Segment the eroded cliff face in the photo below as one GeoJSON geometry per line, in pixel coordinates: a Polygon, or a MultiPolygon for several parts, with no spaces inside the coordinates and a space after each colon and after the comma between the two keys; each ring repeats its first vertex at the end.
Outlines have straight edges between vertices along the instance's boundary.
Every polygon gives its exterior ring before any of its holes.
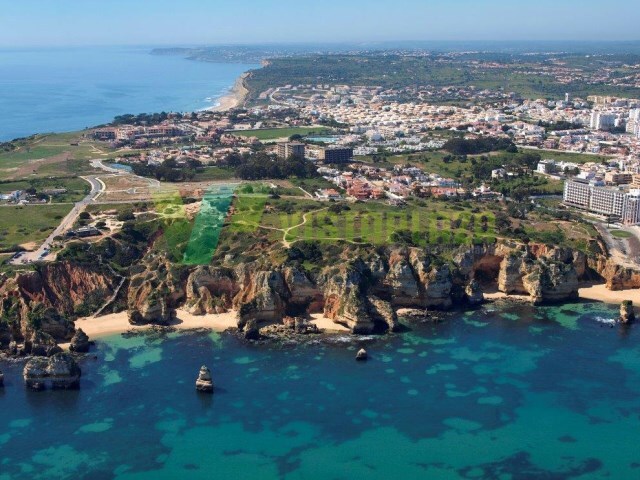
{"type": "Polygon", "coordinates": [[[79,311],[91,310],[99,307],[102,301],[112,295],[119,279],[111,272],[96,265],[87,265],[64,262],[59,262],[40,266],[35,271],[19,273],[14,277],[0,279],[0,314],[4,320],[0,326],[0,343],[5,344],[12,341],[30,344],[39,343],[32,340],[36,331],[44,333],[58,341],[70,340],[74,332],[74,324],[70,319],[79,311]]]}
{"type": "Polygon", "coordinates": [[[615,264],[610,258],[605,261],[601,260],[596,266],[599,270],[600,274],[605,281],[608,289],[615,291],[630,289],[640,288],[640,269],[637,270],[615,264]]]}
{"type": "MultiPolygon", "coordinates": [[[[640,286],[640,272],[618,267],[603,256],[587,257],[580,252],[541,245],[503,242],[492,245],[461,249],[446,261],[437,253],[429,254],[423,249],[403,247],[386,249],[360,248],[346,251],[318,270],[309,272],[294,260],[271,266],[271,260],[228,265],[186,267],[173,264],[161,254],[151,253],[131,268],[117,304],[127,309],[132,324],[170,324],[176,308],[183,308],[196,315],[237,311],[238,327],[255,332],[259,324],[280,323],[286,317],[297,317],[312,313],[321,313],[358,334],[400,329],[396,309],[448,309],[454,305],[477,305],[484,300],[483,288],[490,286],[508,294],[528,295],[534,303],[567,301],[577,298],[579,281],[592,279],[599,275],[606,279],[609,288],[618,289],[640,286]]],[[[73,333],[72,315],[91,297],[110,298],[121,279],[113,272],[98,266],[84,266],[60,262],[40,267],[37,272],[23,273],[13,278],[0,277],[0,311],[4,319],[0,333],[0,342],[22,341],[39,351],[54,351],[45,336],[34,336],[35,331],[41,331],[57,341],[69,340],[73,333]]]]}
{"type": "MultiPolygon", "coordinates": [[[[587,258],[583,253],[564,248],[549,247],[541,244],[522,244],[505,242],[494,245],[475,248],[459,254],[456,260],[462,274],[478,282],[486,282],[493,277],[497,282],[497,289],[503,293],[529,296],[534,303],[557,302],[578,299],[579,282],[590,279],[595,273],[589,268],[587,258]]],[[[474,294],[479,295],[476,287],[474,294]]]]}
{"type": "Polygon", "coordinates": [[[150,324],[167,325],[172,321],[176,307],[184,302],[185,296],[183,271],[170,263],[164,256],[154,254],[146,257],[133,271],[130,276],[126,299],[130,323],[134,325],[143,325],[150,324]]]}

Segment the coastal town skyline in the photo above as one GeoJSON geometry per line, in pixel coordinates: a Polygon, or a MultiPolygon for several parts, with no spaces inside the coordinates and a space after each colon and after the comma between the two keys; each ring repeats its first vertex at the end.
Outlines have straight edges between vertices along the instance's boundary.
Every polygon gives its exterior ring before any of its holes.
{"type": "Polygon", "coordinates": [[[343,2],[333,0],[301,6],[291,0],[277,2],[249,0],[240,4],[226,0],[213,3],[188,0],[179,4],[162,0],[154,2],[152,13],[147,2],[117,0],[101,4],[100,9],[86,8],[86,2],[67,0],[53,3],[35,0],[22,1],[3,5],[3,27],[0,31],[0,47],[104,45],[179,45],[281,43],[304,42],[455,41],[631,41],[638,40],[636,26],[640,17],[638,9],[628,2],[617,0],[605,3],[591,0],[556,2],[549,0],[515,6],[501,0],[491,0],[446,2],[442,0],[399,0],[391,6],[383,0],[343,2]]]}

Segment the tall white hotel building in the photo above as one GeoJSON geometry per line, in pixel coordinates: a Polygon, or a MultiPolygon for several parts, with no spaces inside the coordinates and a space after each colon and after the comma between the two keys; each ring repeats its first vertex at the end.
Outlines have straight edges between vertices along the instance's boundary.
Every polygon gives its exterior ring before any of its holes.
{"type": "Polygon", "coordinates": [[[569,206],[580,208],[596,214],[617,217],[623,224],[630,225],[640,224],[640,190],[634,189],[627,191],[616,188],[606,187],[599,183],[580,179],[574,179],[565,182],[564,191],[564,203],[569,206]]]}

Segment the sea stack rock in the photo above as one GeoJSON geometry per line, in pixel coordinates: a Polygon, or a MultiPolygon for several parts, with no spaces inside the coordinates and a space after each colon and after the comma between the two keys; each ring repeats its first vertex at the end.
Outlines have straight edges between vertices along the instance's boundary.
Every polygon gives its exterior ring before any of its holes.
{"type": "Polygon", "coordinates": [[[363,348],[359,350],[356,355],[356,360],[359,361],[365,361],[368,359],[368,355],[367,351],[363,348]]]}
{"type": "Polygon", "coordinates": [[[258,323],[255,319],[252,319],[247,321],[244,328],[244,336],[246,340],[260,340],[260,332],[259,328],[258,323]]]}
{"type": "Polygon", "coordinates": [[[89,351],[90,345],[89,337],[86,334],[82,329],[77,329],[75,334],[72,339],[70,343],[69,350],[72,352],[82,353],[86,353],[89,351]]]}
{"type": "Polygon", "coordinates": [[[622,302],[620,309],[620,318],[621,322],[626,324],[631,323],[635,320],[635,314],[634,309],[633,302],[629,300],[625,300],[627,301],[622,302]]]}
{"type": "Polygon", "coordinates": [[[465,290],[465,295],[466,293],[468,303],[472,306],[476,306],[482,304],[484,301],[484,294],[480,285],[476,280],[472,280],[467,286],[465,290]]]}
{"type": "Polygon", "coordinates": [[[4,375],[2,371],[0,369],[0,387],[3,387],[4,385],[4,375]]]}
{"type": "Polygon", "coordinates": [[[33,390],[40,391],[46,388],[45,382],[47,374],[48,361],[43,358],[33,358],[26,363],[23,372],[23,376],[27,387],[33,390]]]}
{"type": "Polygon", "coordinates": [[[38,391],[43,390],[49,386],[54,389],[74,389],[78,388],[81,374],[81,369],[71,355],[67,353],[57,353],[48,359],[42,358],[32,358],[25,366],[23,372],[23,376],[27,387],[38,391]]]}
{"type": "Polygon", "coordinates": [[[200,392],[211,393],[213,392],[213,383],[211,373],[207,366],[202,366],[199,371],[199,375],[196,381],[196,390],[200,392]]]}
{"type": "Polygon", "coordinates": [[[74,358],[69,353],[58,353],[49,358],[47,372],[49,378],[53,389],[74,389],[78,388],[81,374],[81,370],[74,358]]]}

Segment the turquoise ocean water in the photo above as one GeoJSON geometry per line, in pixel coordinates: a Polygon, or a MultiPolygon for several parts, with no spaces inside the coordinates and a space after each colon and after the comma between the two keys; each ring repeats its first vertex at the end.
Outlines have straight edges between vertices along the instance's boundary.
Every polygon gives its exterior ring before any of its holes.
{"type": "Polygon", "coordinates": [[[439,325],[412,325],[410,331],[366,343],[373,359],[365,364],[353,361],[358,344],[336,339],[304,346],[246,345],[230,334],[192,333],[107,338],[97,343],[95,359],[84,359],[81,389],[75,392],[26,392],[20,378],[21,364],[2,364],[7,384],[0,394],[0,479],[159,479],[196,478],[245,479],[570,479],[631,479],[640,477],[640,457],[637,446],[640,435],[640,335],[637,327],[623,328],[605,323],[616,318],[616,308],[593,304],[577,304],[560,307],[490,306],[474,312],[453,314],[439,325]],[[194,382],[201,363],[211,366],[217,388],[213,397],[195,393],[194,382]]]}
{"type": "Polygon", "coordinates": [[[58,132],[76,130],[109,122],[117,115],[171,111],[185,112],[209,107],[232,86],[239,75],[258,65],[224,64],[190,61],[179,57],[150,55],[151,47],[95,47],[91,48],[0,49],[0,142],[37,133],[58,132]]]}

